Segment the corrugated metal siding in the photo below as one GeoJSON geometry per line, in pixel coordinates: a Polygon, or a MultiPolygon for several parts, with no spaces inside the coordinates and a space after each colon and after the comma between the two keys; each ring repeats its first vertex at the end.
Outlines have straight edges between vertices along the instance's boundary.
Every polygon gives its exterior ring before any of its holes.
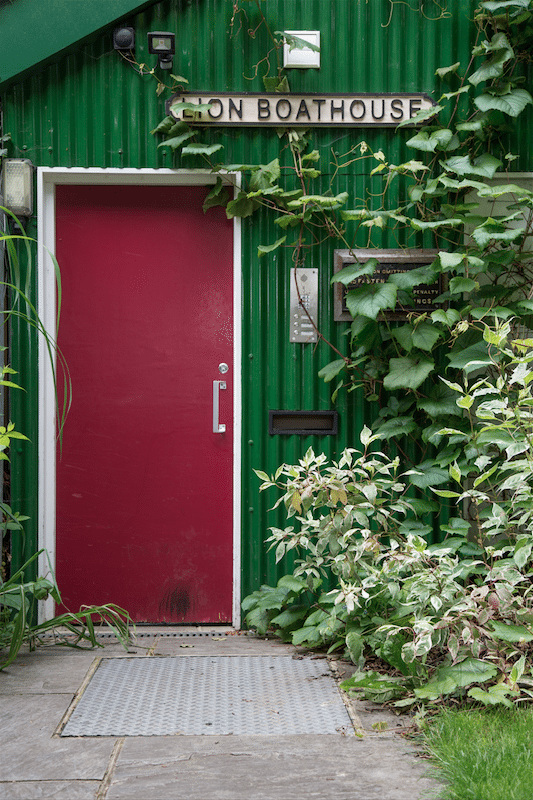
{"type": "MultiPolygon", "coordinates": [[[[318,370],[334,357],[327,345],[290,345],[288,309],[290,250],[280,250],[259,260],[256,246],[274,241],[280,232],[264,212],[243,221],[243,590],[245,594],[263,581],[272,582],[283,572],[263,546],[267,526],[283,524],[283,512],[266,514],[274,499],[273,493],[260,495],[253,467],[273,471],[279,463],[297,460],[309,445],[335,458],[346,444],[357,444],[362,424],[372,418],[373,408],[355,393],[339,399],[340,429],[339,437],[270,437],[267,432],[268,409],[328,409],[332,389],[317,377],[318,370]]],[[[135,167],[202,166],[202,161],[175,158],[148,133],[164,115],[164,100],[156,96],[153,76],[141,76],[112,49],[111,31],[14,87],[4,101],[5,129],[13,134],[13,154],[29,157],[36,165],[63,166],[135,167]]],[[[435,22],[426,16],[438,16],[438,3],[421,3],[419,12],[385,0],[270,0],[261,4],[273,29],[321,30],[322,66],[320,70],[291,70],[289,78],[293,92],[399,92],[426,91],[438,99],[441,88],[436,89],[435,68],[460,60],[467,64],[474,30],[470,22],[473,0],[447,0],[450,17],[435,22]]],[[[156,57],[148,55],[146,33],[151,30],[176,30],[177,46],[173,72],[188,77],[191,91],[262,91],[263,65],[255,69],[270,45],[254,4],[246,4],[247,17],[239,14],[231,27],[232,7],[230,0],[168,0],[127,21],[136,28],[137,61],[153,66],[156,57]],[[247,35],[248,29],[257,29],[255,39],[247,35]]],[[[416,155],[403,145],[408,133],[385,129],[324,129],[310,131],[311,146],[320,150],[324,189],[329,188],[334,153],[339,159],[365,139],[374,151],[382,149],[395,164],[416,155]]],[[[222,141],[224,163],[266,163],[279,155],[279,140],[274,130],[242,129],[205,131],[204,141],[222,141]]],[[[328,243],[314,249],[305,264],[320,270],[320,327],[326,338],[342,351],[346,351],[345,325],[333,322],[331,280],[334,244],[328,243]]],[[[373,164],[357,160],[333,180],[332,191],[355,190],[359,198],[382,191],[382,178],[368,176],[373,164]]],[[[399,246],[390,232],[372,234],[372,244],[383,247],[399,246]]],[[[353,244],[367,246],[366,236],[359,236],[353,244]]]]}

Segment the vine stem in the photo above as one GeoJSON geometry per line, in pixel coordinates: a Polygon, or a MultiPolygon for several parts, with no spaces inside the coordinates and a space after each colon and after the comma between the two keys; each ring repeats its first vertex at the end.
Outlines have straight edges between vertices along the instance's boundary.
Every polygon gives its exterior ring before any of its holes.
{"type": "Polygon", "coordinates": [[[269,36],[272,40],[274,44],[276,56],[278,77],[280,77],[282,69],[279,53],[279,49],[280,47],[279,43],[275,38],[265,17],[260,4],[260,0],[255,0],[255,3],[269,36]]]}

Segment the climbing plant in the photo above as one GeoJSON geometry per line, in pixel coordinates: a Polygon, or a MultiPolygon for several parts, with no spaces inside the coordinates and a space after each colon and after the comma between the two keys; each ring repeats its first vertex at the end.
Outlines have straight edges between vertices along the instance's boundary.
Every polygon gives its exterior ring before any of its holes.
{"type": "MultiPolygon", "coordinates": [[[[281,248],[290,251],[294,267],[304,266],[309,253],[325,242],[351,253],[351,262],[331,279],[346,288],[346,304],[352,318],[346,351],[332,347],[332,360],[319,373],[336,397],[361,389],[375,411],[373,423],[335,465],[310,451],[295,464],[281,465],[274,475],[258,472],[263,489],[278,486],[292,525],[270,531],[278,560],[291,550],[299,554],[294,574],[284,576],[275,587],[263,586],[244,600],[247,624],[262,632],[273,630],[293,643],[344,651],[361,670],[369,656],[387,663],[392,676],[358,673],[350,686],[375,700],[396,699],[402,705],[451,697],[505,705],[531,699],[531,581],[530,366],[533,322],[533,188],[512,174],[523,155],[519,119],[530,112],[533,99],[528,89],[533,38],[533,0],[487,0],[478,4],[472,19],[474,45],[467,63],[445,64],[435,72],[435,105],[398,126],[397,133],[413,156],[400,164],[362,139],[344,153],[332,152],[327,166],[305,130],[279,129],[279,154],[266,164],[229,164],[223,160],[223,144],[203,134],[202,115],[209,107],[196,105],[182,93],[172,109],[189,120],[166,117],[153,131],[166,147],[219,176],[204,206],[225,205],[227,216],[251,217],[260,207],[273,215],[280,234],[259,246],[258,259],[281,248]],[[377,275],[378,259],[358,254],[362,237],[371,249],[380,230],[400,247],[434,249],[433,261],[413,270],[377,275]],[[337,177],[358,162],[363,162],[381,189],[365,198],[335,190],[337,177]],[[445,543],[428,546],[430,527],[422,516],[450,501],[450,520],[442,527],[445,543]],[[440,286],[433,308],[413,311],[418,287],[440,286]],[[221,172],[240,172],[242,179],[234,197],[226,191],[221,172]],[[338,587],[321,595],[323,570],[337,577],[338,587]],[[402,320],[390,319],[400,309],[402,320]]],[[[259,64],[267,91],[287,93],[291,87],[277,57],[285,37],[268,25],[261,0],[232,1],[232,35],[256,35],[260,25],[268,30],[269,50],[259,64]]],[[[439,4],[434,25],[449,13],[444,4],[439,4]]]]}
{"type": "MultiPolygon", "coordinates": [[[[391,440],[421,468],[411,481],[420,488],[446,481],[450,464],[463,457],[458,447],[438,434],[443,425],[464,424],[449,388],[438,379],[444,369],[458,369],[468,362],[487,363],[486,345],[479,329],[468,324],[472,320],[513,319],[515,327],[529,326],[533,309],[532,268],[530,254],[533,201],[532,189],[513,180],[512,170],[519,145],[514,134],[517,119],[533,102],[525,85],[530,71],[533,24],[532,0],[492,0],[480,3],[474,15],[476,38],[469,62],[449,64],[438,69],[435,76],[442,89],[437,105],[398,125],[398,134],[413,151],[413,158],[395,165],[382,150],[373,151],[363,140],[341,156],[333,155],[333,172],[328,191],[323,190],[320,151],[311,148],[306,130],[279,129],[280,154],[266,164],[228,164],[223,161],[223,144],[203,141],[201,116],[208,108],[185,100],[174,105],[174,112],[189,115],[188,121],[167,116],[152,132],[164,138],[160,145],[201,162],[219,176],[203,207],[225,205],[227,217],[250,217],[260,207],[273,213],[280,236],[259,246],[258,259],[280,248],[289,249],[296,268],[303,265],[310,251],[325,241],[352,252],[354,262],[332,278],[347,287],[346,304],[353,318],[348,350],[342,353],[331,344],[333,360],[321,370],[321,378],[332,384],[334,401],[341,390],[350,392],[360,386],[376,409],[374,432],[380,440],[391,440]],[[417,247],[423,243],[438,253],[431,264],[413,270],[389,274],[385,280],[372,280],[379,262],[374,258],[357,259],[354,243],[362,233],[377,230],[387,229],[404,246],[417,247]],[[370,176],[382,177],[382,191],[366,200],[332,190],[336,176],[361,159],[370,163],[370,176]],[[389,322],[387,312],[395,308],[412,308],[416,287],[439,283],[442,288],[436,310],[407,312],[402,324],[389,322]],[[219,174],[224,170],[240,172],[243,181],[236,197],[230,197],[219,174]],[[402,203],[389,205],[393,186],[402,203]]],[[[259,26],[266,26],[271,47],[264,60],[266,89],[288,92],[288,79],[276,58],[287,37],[268,26],[260,0],[237,0],[231,4],[233,28],[240,13],[246,15],[247,28],[254,37],[259,26]],[[257,23],[252,27],[248,16],[252,7],[258,12],[257,23]]]]}

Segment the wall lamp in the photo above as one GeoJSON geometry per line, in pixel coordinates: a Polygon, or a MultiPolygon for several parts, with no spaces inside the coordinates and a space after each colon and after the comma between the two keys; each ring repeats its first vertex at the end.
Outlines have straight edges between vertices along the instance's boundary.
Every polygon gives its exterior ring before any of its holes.
{"type": "Polygon", "coordinates": [[[2,184],[3,205],[7,208],[17,217],[31,217],[33,213],[33,163],[28,159],[3,159],[2,184]]]}
{"type": "Polygon", "coordinates": [[[148,47],[149,53],[158,55],[158,65],[161,69],[166,70],[172,69],[173,63],[173,56],[175,53],[175,34],[170,32],[148,32],[148,47]]]}
{"type": "Polygon", "coordinates": [[[116,28],[113,32],[113,45],[114,49],[123,52],[134,52],[135,48],[135,32],[134,28],[124,26],[116,28]]]}

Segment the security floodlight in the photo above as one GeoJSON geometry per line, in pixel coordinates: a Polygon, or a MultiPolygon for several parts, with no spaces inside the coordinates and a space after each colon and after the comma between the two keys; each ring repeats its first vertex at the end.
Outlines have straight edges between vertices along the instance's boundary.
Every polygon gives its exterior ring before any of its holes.
{"type": "Polygon", "coordinates": [[[149,53],[158,55],[158,65],[161,69],[168,70],[172,69],[173,61],[173,56],[175,53],[175,34],[170,32],[148,32],[148,47],[149,53]]]}

